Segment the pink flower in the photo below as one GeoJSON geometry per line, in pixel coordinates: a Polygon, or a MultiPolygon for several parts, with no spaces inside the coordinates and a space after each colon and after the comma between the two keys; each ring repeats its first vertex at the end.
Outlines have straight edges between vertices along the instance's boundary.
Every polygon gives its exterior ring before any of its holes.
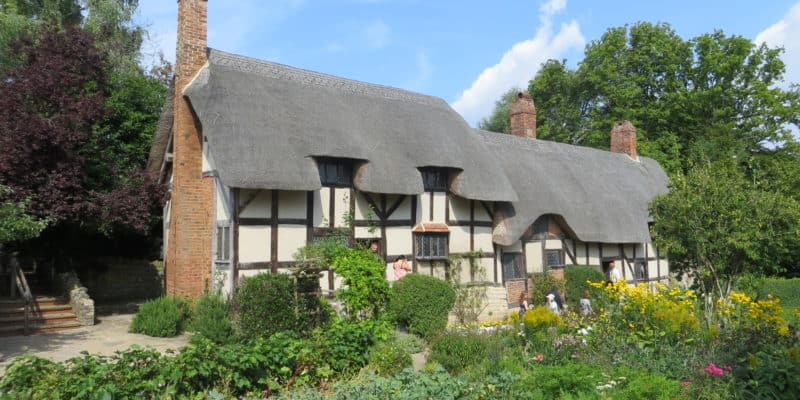
{"type": "Polygon", "coordinates": [[[720,368],[716,366],[712,361],[704,370],[714,376],[720,376],[724,375],[725,372],[720,368]]]}
{"type": "Polygon", "coordinates": [[[692,381],[686,380],[684,381],[683,381],[680,383],[684,386],[689,386],[691,382],[692,381]]]}
{"type": "Polygon", "coordinates": [[[545,356],[541,353],[539,353],[534,356],[534,360],[539,361],[539,362],[543,361],[544,357],[545,356]]]}

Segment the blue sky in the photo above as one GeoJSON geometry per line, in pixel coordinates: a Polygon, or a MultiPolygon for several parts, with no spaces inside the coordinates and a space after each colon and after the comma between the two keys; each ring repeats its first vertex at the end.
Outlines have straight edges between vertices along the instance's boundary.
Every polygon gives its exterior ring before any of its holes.
{"type": "MultiPolygon", "coordinates": [[[[597,39],[609,28],[642,21],[669,23],[685,39],[717,29],[786,49],[787,81],[800,82],[800,0],[745,1],[741,0],[648,1],[622,0],[497,0],[493,1],[375,0],[209,0],[209,47],[348,78],[402,88],[441,97],[453,106],[472,125],[489,113],[498,97],[512,86],[525,87],[542,62],[550,58],[565,59],[572,67],[581,59],[586,43],[597,39]]],[[[152,55],[162,51],[169,60],[175,59],[176,0],[140,0],[138,21],[150,31],[150,38],[145,45],[145,53],[152,55]]]]}

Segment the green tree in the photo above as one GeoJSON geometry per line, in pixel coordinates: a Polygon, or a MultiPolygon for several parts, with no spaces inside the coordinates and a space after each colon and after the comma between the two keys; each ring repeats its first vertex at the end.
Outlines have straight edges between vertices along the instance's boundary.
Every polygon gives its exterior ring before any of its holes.
{"type": "Polygon", "coordinates": [[[515,101],[517,94],[523,90],[519,88],[515,87],[509,90],[496,101],[494,109],[491,115],[479,121],[478,126],[479,128],[484,130],[508,134],[511,134],[510,119],[509,114],[511,104],[515,101]]]}
{"type": "MultiPolygon", "coordinates": [[[[761,154],[777,154],[786,144],[796,142],[787,127],[800,124],[800,91],[781,89],[779,83],[783,82],[785,66],[780,57],[783,50],[755,44],[747,38],[726,35],[720,30],[685,41],[667,24],[641,23],[612,29],[587,46],[584,57],[575,70],[566,69],[564,62],[547,61],[527,87],[537,107],[537,125],[539,138],[608,149],[608,133],[616,120],[630,120],[636,125],[640,154],[656,159],[671,174],[684,171],[695,163],[736,157],[744,161],[761,154]]],[[[485,121],[501,118],[506,102],[501,98],[494,112],[485,121]]],[[[499,132],[494,123],[485,127],[499,132]]]]}
{"type": "Polygon", "coordinates": [[[0,185],[0,250],[2,250],[3,244],[9,242],[27,240],[37,237],[47,225],[48,220],[36,218],[26,212],[28,200],[15,201],[10,198],[11,190],[4,186],[0,185]]]}
{"type": "Polygon", "coordinates": [[[731,292],[738,278],[745,273],[772,274],[783,272],[783,265],[789,264],[800,249],[796,238],[800,235],[800,203],[782,194],[761,190],[757,184],[747,179],[736,163],[725,160],[693,167],[687,174],[676,174],[671,180],[669,193],[654,200],[650,209],[654,219],[655,244],[669,253],[671,271],[690,274],[706,293],[725,298],[731,292]]]}

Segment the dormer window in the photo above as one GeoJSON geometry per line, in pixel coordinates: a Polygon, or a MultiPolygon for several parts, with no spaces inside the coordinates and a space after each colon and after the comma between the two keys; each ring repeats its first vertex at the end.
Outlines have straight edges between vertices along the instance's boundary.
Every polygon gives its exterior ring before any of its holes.
{"type": "Polygon", "coordinates": [[[448,173],[446,169],[433,167],[420,168],[423,181],[424,189],[426,191],[447,191],[448,185],[448,173]]]}
{"type": "Polygon", "coordinates": [[[352,164],[349,160],[333,159],[326,159],[317,159],[321,184],[324,186],[343,187],[350,187],[352,182],[352,164]]]}

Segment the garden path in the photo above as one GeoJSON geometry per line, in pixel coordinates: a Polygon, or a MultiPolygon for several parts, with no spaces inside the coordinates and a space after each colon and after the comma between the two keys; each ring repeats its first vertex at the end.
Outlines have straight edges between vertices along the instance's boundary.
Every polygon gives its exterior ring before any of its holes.
{"type": "Polygon", "coordinates": [[[63,361],[80,355],[83,350],[93,354],[111,355],[117,351],[126,350],[135,344],[145,347],[151,347],[161,351],[169,349],[179,349],[187,344],[189,336],[185,334],[171,338],[157,338],[139,334],[129,333],[128,328],[135,314],[114,314],[110,315],[98,316],[96,325],[83,327],[73,330],[55,333],[25,336],[0,337],[0,376],[4,375],[6,368],[15,357],[25,354],[32,354],[57,361],[63,361]]]}

